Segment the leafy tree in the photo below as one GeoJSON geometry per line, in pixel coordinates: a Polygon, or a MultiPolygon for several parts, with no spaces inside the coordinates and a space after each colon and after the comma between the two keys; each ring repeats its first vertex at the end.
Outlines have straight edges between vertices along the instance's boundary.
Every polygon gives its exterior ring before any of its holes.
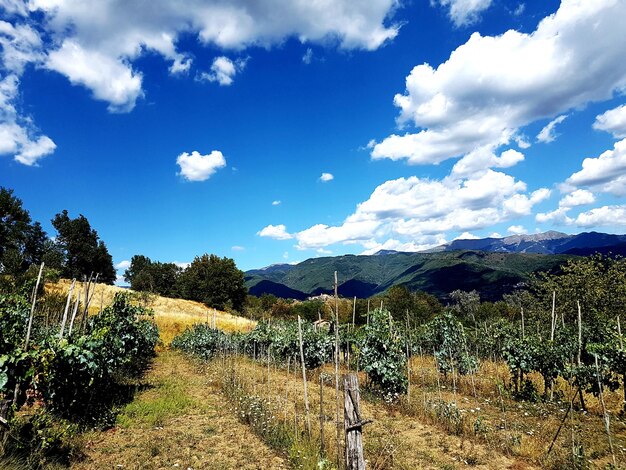
{"type": "Polygon", "coordinates": [[[131,263],[129,267],[125,272],[125,280],[130,283],[132,289],[138,291],[146,291],[156,293],[163,296],[170,297],[176,297],[180,295],[178,282],[182,269],[174,263],[168,263],[154,262],[148,257],[141,255],[136,255],[131,258],[131,263]]]}
{"type": "Polygon", "coordinates": [[[32,222],[29,212],[23,208],[22,201],[13,195],[13,191],[0,186],[0,272],[14,275],[22,273],[32,264],[40,264],[46,248],[47,236],[38,222],[32,222]]]}
{"type": "Polygon", "coordinates": [[[237,268],[234,260],[225,257],[221,258],[215,255],[205,254],[195,258],[188,268],[182,272],[179,282],[179,287],[184,298],[201,302],[210,307],[222,309],[229,307],[240,312],[244,305],[247,293],[244,283],[244,273],[237,268]]]}
{"type": "Polygon", "coordinates": [[[99,281],[111,284],[115,281],[116,277],[112,259],[103,241],[99,239],[97,232],[91,227],[87,218],[82,215],[74,219],[69,218],[67,210],[55,215],[52,224],[58,233],[56,240],[64,255],[63,274],[68,277],[80,278],[99,274],[99,281]]]}

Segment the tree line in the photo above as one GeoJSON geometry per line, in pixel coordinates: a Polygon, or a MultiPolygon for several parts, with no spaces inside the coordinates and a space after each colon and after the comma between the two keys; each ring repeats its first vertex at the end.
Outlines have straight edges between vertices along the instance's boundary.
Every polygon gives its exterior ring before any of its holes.
{"type": "Polygon", "coordinates": [[[152,261],[149,257],[142,255],[133,256],[129,267],[125,272],[124,277],[132,289],[141,292],[148,292],[167,297],[179,298],[201,302],[210,307],[225,310],[243,311],[246,302],[247,290],[244,284],[244,273],[238,269],[233,259],[225,257],[219,257],[213,254],[205,254],[196,257],[185,269],[174,263],[165,263],[157,261],[152,261]]]}
{"type": "Polygon", "coordinates": [[[109,284],[115,283],[116,274],[111,257],[104,241],[100,239],[96,230],[92,228],[87,218],[81,214],[73,219],[66,210],[57,213],[51,221],[56,233],[51,237],[44,231],[39,221],[33,221],[28,210],[24,208],[23,203],[14,193],[12,189],[0,187],[0,280],[4,290],[21,285],[20,279],[28,273],[31,267],[45,263],[48,273],[55,272],[62,277],[79,279],[98,276],[98,281],[109,284]]]}

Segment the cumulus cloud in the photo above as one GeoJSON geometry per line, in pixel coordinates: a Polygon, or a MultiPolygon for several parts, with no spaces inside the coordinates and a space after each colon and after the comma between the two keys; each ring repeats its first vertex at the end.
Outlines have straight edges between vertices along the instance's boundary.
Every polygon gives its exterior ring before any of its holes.
{"type": "MultiPolygon", "coordinates": [[[[343,49],[376,49],[397,35],[399,26],[385,24],[395,7],[395,0],[375,0],[366,4],[346,0],[328,3],[261,0],[252,4],[245,0],[235,0],[227,3],[217,0],[193,0],[185,3],[184,9],[176,0],[154,0],[148,15],[141,3],[63,0],[32,0],[29,5],[34,14],[39,12],[45,15],[44,27],[58,40],[62,47],[50,54],[55,58],[48,63],[49,67],[65,75],[73,82],[90,88],[95,97],[108,101],[114,110],[130,110],[141,93],[141,74],[133,70],[130,62],[147,50],[158,53],[171,63],[170,73],[184,73],[191,67],[191,59],[187,53],[178,50],[177,40],[181,34],[194,34],[204,44],[228,50],[240,50],[255,45],[267,47],[281,43],[286,37],[295,37],[304,42],[328,43],[330,38],[343,49]],[[118,81],[119,90],[115,94],[106,83],[118,81]],[[94,77],[92,71],[103,67],[101,77],[94,77]]],[[[229,62],[219,57],[212,74],[219,83],[225,84],[233,78],[226,70],[229,62]]]]}
{"type": "Polygon", "coordinates": [[[281,201],[279,200],[275,200],[273,201],[272,202],[272,206],[277,206],[281,204],[281,201]]]}
{"type": "Polygon", "coordinates": [[[580,213],[576,218],[574,222],[577,226],[587,228],[591,227],[610,226],[626,226],[626,206],[622,205],[616,205],[612,206],[604,206],[592,209],[586,212],[580,213]]]}
{"type": "Polygon", "coordinates": [[[129,268],[131,264],[132,263],[128,260],[124,260],[115,265],[115,268],[118,270],[125,270],[129,268]]]}
{"type": "Polygon", "coordinates": [[[470,240],[479,239],[479,237],[469,232],[463,232],[458,236],[453,239],[456,240],[470,240]]]}
{"type": "Polygon", "coordinates": [[[623,51],[626,46],[626,31],[621,20],[626,14],[626,3],[614,0],[563,0],[557,12],[543,19],[531,34],[510,30],[499,36],[484,36],[475,32],[467,42],[451,53],[449,59],[435,68],[428,64],[417,65],[406,78],[406,92],[395,96],[394,103],[400,109],[399,126],[415,126],[417,131],[388,137],[373,146],[371,154],[374,159],[406,160],[410,164],[436,163],[465,154],[485,145],[496,147],[518,139],[520,128],[537,120],[557,116],[571,109],[583,107],[587,102],[607,100],[626,86],[626,63],[623,59],[623,51]]]}
{"type": "Polygon", "coordinates": [[[412,177],[388,181],[377,187],[368,199],[358,205],[355,212],[344,220],[342,224],[334,226],[318,224],[294,234],[300,249],[307,249],[323,247],[337,243],[346,244],[359,244],[369,249],[380,246],[378,240],[386,238],[405,243],[413,242],[417,246],[429,247],[439,243],[445,232],[452,231],[460,232],[481,229],[494,224],[530,214],[534,205],[544,200],[550,195],[550,191],[544,187],[528,194],[526,184],[509,175],[491,170],[487,170],[480,175],[464,179],[450,176],[440,180],[412,177]]]}
{"type": "Polygon", "coordinates": [[[617,138],[626,138],[626,105],[621,105],[622,106],[609,110],[602,114],[597,116],[593,125],[594,129],[610,132],[612,134],[617,138]]]}
{"type": "Polygon", "coordinates": [[[319,179],[323,182],[328,182],[333,180],[334,179],[334,175],[330,173],[325,172],[323,173],[322,173],[319,179]]]}
{"type": "Polygon", "coordinates": [[[459,160],[453,167],[452,174],[459,176],[467,176],[481,172],[485,172],[489,168],[506,168],[511,167],[524,160],[524,155],[519,151],[512,149],[505,150],[498,157],[495,153],[493,147],[489,146],[484,146],[472,151],[459,160]]]}
{"type": "Polygon", "coordinates": [[[203,155],[194,150],[191,154],[184,152],[178,156],[176,162],[180,168],[179,174],[189,181],[205,181],[219,169],[226,166],[226,162],[223,155],[220,151],[214,150],[209,154],[203,155]]]}
{"type": "Polygon", "coordinates": [[[541,130],[537,136],[537,141],[543,143],[549,143],[554,141],[558,136],[556,133],[556,126],[564,121],[568,116],[566,115],[561,115],[551,121],[541,130]]]}
{"type": "Polygon", "coordinates": [[[618,196],[622,196],[626,195],[626,138],[615,143],[613,149],[605,151],[598,158],[585,158],[582,163],[582,169],[569,177],[562,186],[562,190],[569,192],[580,187],[585,187],[593,190],[612,194],[618,196]]]}
{"type": "Polygon", "coordinates": [[[246,60],[240,59],[234,62],[230,59],[224,56],[216,57],[212,64],[210,73],[205,72],[201,74],[200,79],[212,82],[216,82],[222,86],[228,86],[232,84],[234,80],[234,76],[239,73],[245,68],[246,60]]]}
{"type": "MultiPolygon", "coordinates": [[[[20,98],[18,89],[20,78],[27,64],[42,59],[42,42],[37,31],[28,25],[13,25],[4,21],[0,21],[0,71],[4,73],[0,83],[0,155],[12,155],[15,161],[30,166],[36,165],[39,160],[55,150],[56,145],[48,136],[42,135],[34,125],[29,117],[20,115],[17,108],[20,98]]],[[[14,4],[11,2],[1,5],[10,7],[14,4]]]]}
{"type": "MultiPolygon", "coordinates": [[[[397,0],[373,0],[365,3],[342,0],[331,2],[294,2],[287,0],[262,0],[252,3],[247,0],[189,0],[182,9],[178,0],[153,0],[148,13],[143,2],[56,0],[0,0],[0,10],[11,23],[0,19],[0,70],[4,81],[11,79],[17,85],[26,65],[30,64],[63,74],[72,84],[87,88],[94,98],[106,102],[110,112],[130,112],[144,95],[142,74],[135,61],[148,51],[160,55],[169,65],[169,73],[180,75],[188,72],[192,65],[192,54],[179,49],[181,35],[195,36],[203,45],[221,50],[239,51],[252,46],[271,47],[293,37],[306,44],[335,45],[342,49],[376,50],[397,35],[400,26],[390,22],[397,5],[397,0]]],[[[10,105],[9,112],[0,114],[0,135],[4,140],[0,144],[21,163],[32,165],[55,149],[52,140],[38,131],[29,116],[22,116],[14,106],[19,95],[17,91],[9,95],[0,96],[1,106],[10,105]]],[[[233,77],[243,65],[218,56],[207,76],[224,86],[232,83],[233,77]]]]}
{"type": "Polygon", "coordinates": [[[596,200],[593,193],[584,189],[579,189],[565,195],[560,201],[558,209],[545,213],[538,213],[536,216],[536,220],[541,223],[547,222],[551,222],[559,224],[573,224],[574,220],[568,216],[570,210],[575,207],[591,204],[596,200]]]}
{"type": "Polygon", "coordinates": [[[102,53],[96,49],[89,50],[73,40],[65,40],[60,48],[49,53],[45,66],[66,76],[72,84],[82,85],[91,90],[95,98],[109,103],[108,109],[112,112],[127,112],[133,109],[137,100],[142,94],[142,77],[140,73],[134,72],[128,64],[102,53]]]}
{"type": "Polygon", "coordinates": [[[490,7],[492,0],[431,0],[431,4],[439,4],[449,9],[449,16],[451,20],[457,27],[470,25],[478,21],[480,14],[485,10],[490,7]]]}
{"type": "Polygon", "coordinates": [[[270,224],[262,229],[256,234],[262,237],[266,237],[275,239],[280,240],[284,240],[293,238],[293,236],[286,231],[286,226],[282,224],[276,225],[272,225],[270,224]]]}
{"type": "Polygon", "coordinates": [[[245,247],[237,245],[235,245],[231,247],[232,252],[233,251],[245,251],[245,247]]]}
{"type": "Polygon", "coordinates": [[[447,243],[443,235],[432,237],[424,237],[424,243],[404,242],[394,239],[387,240],[383,243],[376,242],[375,240],[370,240],[363,243],[363,246],[367,248],[360,254],[365,255],[371,255],[376,253],[381,250],[390,250],[402,252],[417,252],[426,250],[435,246],[437,246],[447,243]]]}
{"type": "Polygon", "coordinates": [[[520,235],[528,233],[527,229],[520,225],[512,225],[514,226],[510,226],[507,230],[508,232],[514,235],[520,235]]]}

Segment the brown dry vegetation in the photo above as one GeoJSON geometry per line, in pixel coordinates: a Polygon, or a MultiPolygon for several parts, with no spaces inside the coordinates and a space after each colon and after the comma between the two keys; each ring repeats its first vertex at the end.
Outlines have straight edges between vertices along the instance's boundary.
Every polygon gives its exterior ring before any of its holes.
{"type": "MultiPolygon", "coordinates": [[[[377,469],[425,469],[460,468],[468,465],[478,469],[516,469],[535,468],[527,460],[504,454],[477,440],[452,434],[438,426],[423,421],[395,406],[390,406],[375,399],[363,398],[362,403],[362,417],[368,419],[373,419],[373,423],[366,426],[364,433],[365,450],[368,468],[377,469]]],[[[292,433],[302,436],[306,433],[302,377],[300,371],[292,368],[289,375],[286,370],[258,363],[242,356],[214,360],[208,369],[211,382],[220,383],[238,411],[243,414],[245,410],[240,406],[242,391],[248,396],[257,397],[270,411],[267,426],[281,426],[292,429],[292,433]],[[240,392],[232,393],[233,388],[240,392]]],[[[329,460],[334,461],[336,453],[335,408],[333,379],[331,370],[310,374],[309,393],[313,441],[319,442],[320,430],[319,374],[328,378],[323,388],[323,417],[325,438],[324,442],[329,460]]],[[[305,468],[315,468],[316,458],[306,461],[306,455],[302,452],[303,461],[299,462],[305,468]]]]}
{"type": "Polygon", "coordinates": [[[261,441],[248,427],[240,423],[232,412],[225,406],[224,399],[216,385],[208,381],[201,365],[196,364],[174,352],[167,351],[159,354],[145,378],[146,387],[119,415],[116,427],[106,432],[94,432],[86,435],[85,459],[71,467],[83,470],[110,469],[114,468],[133,469],[189,468],[198,469],[273,469],[288,468],[284,457],[261,441]]]}
{"type": "MultiPolygon", "coordinates": [[[[121,292],[130,292],[137,296],[138,300],[154,311],[156,323],[159,327],[160,337],[164,345],[169,345],[174,337],[195,323],[207,321],[207,314],[212,319],[214,309],[207,308],[204,304],[194,301],[141,294],[128,289],[104,284],[97,284],[92,299],[89,310],[90,315],[98,313],[101,304],[105,306],[111,303],[116,293],[121,292]]],[[[247,331],[255,327],[256,322],[248,319],[230,314],[226,312],[216,310],[216,324],[219,329],[229,332],[240,331],[247,331]]],[[[58,294],[66,298],[71,284],[70,280],[61,280],[56,283],[47,283],[45,287],[47,293],[58,294]]],[[[80,282],[73,295],[81,286],[80,282]]]]}

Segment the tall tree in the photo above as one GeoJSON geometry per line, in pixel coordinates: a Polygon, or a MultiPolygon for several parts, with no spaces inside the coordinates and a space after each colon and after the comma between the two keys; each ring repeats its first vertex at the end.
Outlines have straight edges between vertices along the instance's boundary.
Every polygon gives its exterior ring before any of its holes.
{"type": "Polygon", "coordinates": [[[18,274],[24,272],[32,264],[40,263],[45,252],[45,244],[48,237],[38,222],[32,223],[30,214],[23,206],[22,201],[13,194],[13,190],[0,187],[0,271],[10,274],[18,274]]]}
{"type": "Polygon", "coordinates": [[[99,274],[99,281],[112,284],[116,278],[111,255],[109,253],[104,242],[100,240],[96,231],[92,229],[86,217],[82,215],[74,219],[69,218],[67,210],[55,215],[52,224],[58,233],[56,240],[64,254],[63,274],[68,277],[82,278],[87,276],[99,274]]]}
{"type": "Polygon", "coordinates": [[[247,293],[244,283],[244,274],[236,266],[234,260],[225,257],[221,258],[215,255],[205,254],[195,258],[191,264],[180,276],[180,288],[184,298],[203,302],[208,306],[222,309],[228,307],[240,312],[244,305],[247,293]]]}

